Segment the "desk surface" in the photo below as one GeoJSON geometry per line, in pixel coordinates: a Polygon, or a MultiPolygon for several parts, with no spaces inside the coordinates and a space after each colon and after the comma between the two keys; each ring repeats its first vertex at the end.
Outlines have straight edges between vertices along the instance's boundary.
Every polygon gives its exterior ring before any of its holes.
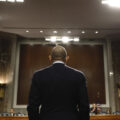
{"type": "MultiPolygon", "coordinates": [[[[93,115],[95,116],[90,116],[90,120],[120,120],[120,115],[93,115]]],[[[8,117],[1,116],[0,119],[1,120],[28,120],[28,117],[26,116],[22,116],[18,117],[20,116],[8,117]]]]}

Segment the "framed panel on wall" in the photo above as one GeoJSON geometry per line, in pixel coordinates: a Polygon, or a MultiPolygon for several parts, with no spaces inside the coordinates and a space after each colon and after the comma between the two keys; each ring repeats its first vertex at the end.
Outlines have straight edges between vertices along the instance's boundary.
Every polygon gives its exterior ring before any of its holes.
{"type": "MultiPolygon", "coordinates": [[[[102,44],[96,44],[92,45],[86,44],[71,44],[67,45],[63,45],[66,49],[70,58],[67,64],[69,66],[79,70],[83,72],[85,75],[87,79],[87,84],[89,97],[90,103],[97,103],[107,106],[109,105],[108,96],[108,89],[106,76],[105,59],[105,54],[104,45],[102,44]]],[[[50,55],[51,49],[55,46],[51,44],[41,45],[43,44],[37,44],[31,45],[28,43],[21,43],[19,45],[16,63],[17,67],[16,68],[15,90],[14,95],[15,93],[14,100],[14,107],[23,108],[27,105],[28,101],[28,96],[32,78],[33,73],[38,70],[48,66],[51,64],[48,59],[49,53],[50,55]]]]}

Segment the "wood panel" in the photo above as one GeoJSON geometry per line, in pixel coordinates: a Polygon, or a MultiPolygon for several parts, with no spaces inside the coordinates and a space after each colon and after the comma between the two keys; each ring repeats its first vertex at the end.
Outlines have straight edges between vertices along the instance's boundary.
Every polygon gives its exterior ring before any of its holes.
{"type": "MultiPolygon", "coordinates": [[[[97,115],[95,116],[90,116],[90,120],[120,120],[120,115],[97,115]]],[[[0,117],[0,120],[28,120],[28,119],[27,115],[26,117],[0,117]]]]}
{"type": "MultiPolygon", "coordinates": [[[[101,45],[96,45],[92,46],[88,45],[64,45],[64,46],[67,50],[70,57],[70,59],[68,63],[69,66],[73,67],[82,71],[85,73],[87,79],[87,83],[89,96],[90,103],[94,103],[98,102],[102,104],[104,104],[106,103],[105,98],[105,89],[104,70],[103,51],[103,46],[101,45]]],[[[19,76],[18,89],[17,104],[20,105],[27,104],[28,95],[31,82],[31,77],[32,79],[33,72],[37,70],[45,67],[51,64],[48,59],[48,55],[49,55],[51,50],[53,46],[51,45],[36,45],[32,46],[28,45],[21,45],[20,50],[20,57],[19,72],[19,76]]]]}

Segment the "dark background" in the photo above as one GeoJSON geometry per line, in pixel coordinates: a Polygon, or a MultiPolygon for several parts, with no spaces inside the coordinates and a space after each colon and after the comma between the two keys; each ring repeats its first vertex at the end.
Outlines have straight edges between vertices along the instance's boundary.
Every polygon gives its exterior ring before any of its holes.
{"type": "MultiPolygon", "coordinates": [[[[105,88],[104,69],[103,50],[103,46],[101,45],[63,45],[67,50],[70,57],[70,58],[67,64],[68,65],[75,68],[80,70],[81,71],[86,75],[87,81],[88,91],[90,103],[95,103],[97,102],[101,104],[105,104],[106,103],[105,98],[105,88]]],[[[19,105],[23,105],[27,104],[28,100],[28,95],[31,83],[32,76],[35,71],[39,69],[43,68],[51,64],[48,59],[48,55],[49,55],[51,50],[53,47],[53,45],[34,45],[32,46],[28,44],[24,44],[20,46],[20,55],[19,72],[18,85],[17,104],[19,105]]]]}

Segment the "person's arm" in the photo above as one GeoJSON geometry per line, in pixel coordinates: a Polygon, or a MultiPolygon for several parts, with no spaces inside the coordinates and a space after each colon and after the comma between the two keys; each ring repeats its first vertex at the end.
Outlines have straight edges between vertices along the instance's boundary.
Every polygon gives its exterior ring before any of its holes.
{"type": "Polygon", "coordinates": [[[81,77],[79,91],[79,105],[78,103],[80,118],[82,120],[89,120],[90,119],[89,116],[89,112],[90,110],[89,105],[88,94],[86,86],[86,79],[83,74],[81,77]]]}
{"type": "Polygon", "coordinates": [[[90,112],[95,112],[96,109],[97,108],[93,107],[90,112]]]}
{"type": "Polygon", "coordinates": [[[37,81],[38,80],[36,76],[36,74],[34,74],[32,80],[32,82],[29,95],[28,104],[27,108],[29,120],[39,120],[39,113],[40,99],[39,87],[37,81]]]}

